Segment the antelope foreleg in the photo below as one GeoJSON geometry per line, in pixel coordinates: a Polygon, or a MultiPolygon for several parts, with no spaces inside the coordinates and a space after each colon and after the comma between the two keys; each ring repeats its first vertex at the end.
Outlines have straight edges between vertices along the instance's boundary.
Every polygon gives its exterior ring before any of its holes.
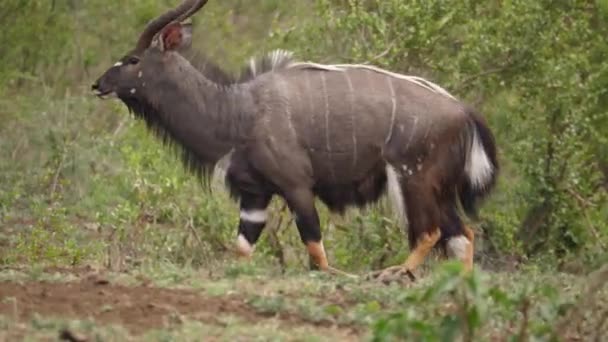
{"type": "Polygon", "coordinates": [[[267,220],[267,213],[266,209],[270,200],[270,196],[266,195],[262,196],[260,195],[242,194],[240,209],[239,232],[236,243],[237,254],[241,257],[246,259],[250,259],[253,253],[255,244],[259,238],[267,220]]]}
{"type": "Polygon", "coordinates": [[[318,266],[321,271],[336,275],[343,275],[353,277],[357,277],[336,269],[330,266],[327,257],[323,244],[321,234],[320,222],[318,214],[314,205],[314,194],[308,189],[292,189],[286,193],[286,198],[288,205],[295,216],[295,220],[301,239],[307,247],[308,254],[313,262],[318,266]]]}

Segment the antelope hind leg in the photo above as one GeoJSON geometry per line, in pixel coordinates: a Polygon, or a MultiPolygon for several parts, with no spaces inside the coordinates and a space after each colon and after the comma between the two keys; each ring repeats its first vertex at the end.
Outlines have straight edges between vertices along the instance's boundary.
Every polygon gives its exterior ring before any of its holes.
{"type": "Polygon", "coordinates": [[[474,234],[473,230],[466,226],[463,226],[463,234],[450,238],[447,243],[447,248],[449,255],[461,261],[464,265],[464,271],[468,272],[472,271],[473,267],[474,255],[474,234]]]}
{"type": "Polygon", "coordinates": [[[387,283],[396,280],[403,279],[404,276],[408,276],[412,280],[416,279],[411,272],[422,263],[423,263],[426,257],[441,237],[441,233],[439,228],[437,228],[430,233],[426,233],[419,239],[417,244],[404,263],[401,265],[389,267],[383,270],[373,272],[366,278],[371,279],[375,279],[387,283]]]}

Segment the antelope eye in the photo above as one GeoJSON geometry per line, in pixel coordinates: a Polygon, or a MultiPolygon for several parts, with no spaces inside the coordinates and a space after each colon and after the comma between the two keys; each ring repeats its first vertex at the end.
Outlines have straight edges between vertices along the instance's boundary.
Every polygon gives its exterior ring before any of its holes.
{"type": "Polygon", "coordinates": [[[130,56],[129,58],[128,56],[127,63],[130,64],[138,64],[139,62],[139,58],[135,56],[130,56]]]}

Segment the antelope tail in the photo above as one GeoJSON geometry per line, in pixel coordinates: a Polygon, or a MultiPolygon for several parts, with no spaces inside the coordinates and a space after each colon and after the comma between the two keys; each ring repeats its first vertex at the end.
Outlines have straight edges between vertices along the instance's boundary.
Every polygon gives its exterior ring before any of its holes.
{"type": "Polygon", "coordinates": [[[462,207],[466,214],[473,217],[477,217],[477,211],[476,206],[479,200],[486,196],[492,189],[495,184],[499,169],[496,153],[496,148],[494,136],[483,119],[477,113],[469,112],[470,121],[467,129],[465,151],[465,176],[459,186],[458,194],[462,207]]]}

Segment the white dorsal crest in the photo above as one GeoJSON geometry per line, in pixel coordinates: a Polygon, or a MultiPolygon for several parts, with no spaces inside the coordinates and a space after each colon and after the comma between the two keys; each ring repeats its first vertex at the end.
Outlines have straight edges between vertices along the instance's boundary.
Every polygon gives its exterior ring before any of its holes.
{"type": "Polygon", "coordinates": [[[376,72],[400,79],[408,81],[431,91],[452,99],[456,98],[446,90],[438,85],[423,78],[415,76],[405,75],[393,72],[374,66],[362,64],[337,64],[329,65],[310,62],[296,62],[298,63],[293,63],[288,66],[290,68],[294,68],[298,67],[305,68],[312,68],[330,71],[335,71],[342,72],[348,69],[363,69],[376,72]]]}

